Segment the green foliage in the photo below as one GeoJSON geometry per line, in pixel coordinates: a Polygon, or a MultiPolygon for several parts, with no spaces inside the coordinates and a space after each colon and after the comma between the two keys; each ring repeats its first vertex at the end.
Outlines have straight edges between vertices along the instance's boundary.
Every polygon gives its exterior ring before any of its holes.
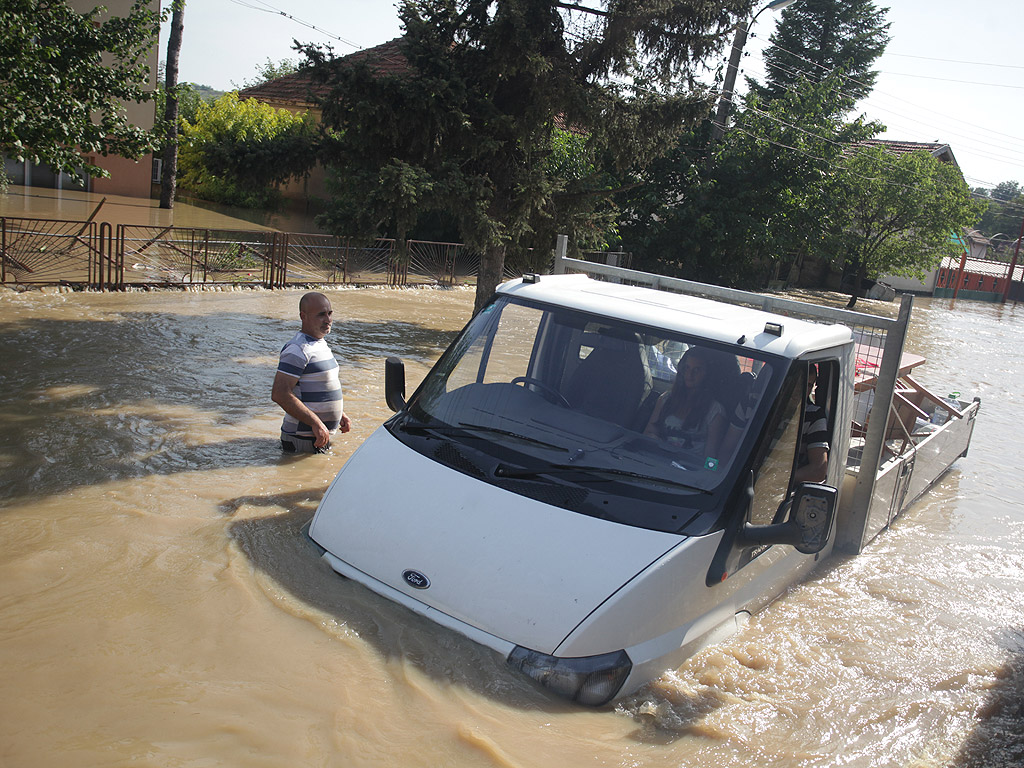
{"type": "Polygon", "coordinates": [[[275,62],[268,57],[265,62],[257,67],[256,77],[244,80],[240,87],[236,85],[239,89],[254,87],[275,79],[298,72],[298,62],[294,59],[285,58],[275,62]]]}
{"type": "Polygon", "coordinates": [[[200,103],[194,121],[183,121],[179,166],[179,185],[204,199],[249,207],[264,207],[275,204],[280,196],[277,186],[306,173],[315,161],[316,128],[309,114],[297,115],[283,109],[277,109],[252,99],[240,100],[234,91],[209,104],[200,103]]]}
{"type": "Polygon", "coordinates": [[[844,111],[851,109],[856,102],[869,94],[873,87],[877,73],[870,68],[883,52],[890,38],[887,31],[891,25],[884,20],[888,8],[878,9],[872,0],[801,0],[785,9],[765,51],[765,64],[768,74],[766,83],[762,85],[748,78],[749,87],[763,102],[778,98],[787,92],[804,87],[805,82],[815,83],[839,73],[846,75],[840,87],[846,96],[837,102],[844,111]]]}
{"type": "Polygon", "coordinates": [[[579,171],[592,166],[621,174],[663,152],[680,126],[703,119],[708,107],[708,94],[698,91],[678,93],[666,87],[669,79],[690,79],[704,57],[717,52],[735,14],[747,12],[751,0],[620,0],[586,6],[546,0],[403,0],[399,9],[406,31],[401,43],[407,71],[389,76],[373,69],[365,58],[357,66],[314,47],[303,48],[317,75],[332,91],[322,102],[323,123],[335,136],[325,147],[325,162],[339,170],[334,209],[322,220],[338,234],[371,235],[389,231],[402,238],[424,214],[438,212],[456,218],[463,239],[484,254],[478,280],[477,307],[490,295],[500,275],[506,249],[528,245],[545,222],[587,218],[586,207],[596,212],[608,197],[608,180],[579,171]],[[557,147],[555,132],[559,124],[586,138],[573,148],[578,177],[566,176],[567,165],[548,162],[557,147]],[[627,88],[609,81],[610,74],[643,87],[627,88]]]}
{"type": "Polygon", "coordinates": [[[731,129],[709,158],[706,132],[688,132],[680,137],[673,153],[652,164],[645,175],[646,184],[626,196],[623,205],[630,213],[624,234],[642,268],[702,281],[747,288],[759,288],[787,259],[810,250],[825,237],[825,229],[835,218],[829,190],[834,168],[851,144],[876,134],[880,126],[858,120],[848,123],[837,117],[837,76],[783,95],[764,105],[753,95],[731,129]]]}
{"type": "MultiPolygon", "coordinates": [[[[194,122],[200,106],[206,100],[197,86],[192,83],[178,83],[177,89],[179,122],[185,121],[194,122]]],[[[157,114],[164,114],[166,106],[166,91],[163,83],[157,82],[156,103],[157,114]]]]}
{"type": "Polygon", "coordinates": [[[1007,181],[999,184],[990,191],[982,189],[976,191],[976,196],[984,196],[985,210],[976,226],[982,232],[990,238],[999,234],[1005,235],[999,241],[1014,240],[1019,236],[1024,218],[1024,191],[1016,181],[1007,181]]]}
{"type": "Polygon", "coordinates": [[[569,243],[569,256],[575,256],[583,250],[606,250],[620,243],[618,219],[620,211],[613,198],[621,183],[618,177],[598,164],[589,146],[590,136],[554,127],[544,169],[552,181],[552,193],[548,200],[534,211],[529,223],[529,231],[507,247],[506,257],[524,271],[544,271],[550,262],[552,244],[558,234],[567,234],[569,243]]]}
{"type": "Polygon", "coordinates": [[[242,245],[236,243],[228,246],[224,251],[214,254],[209,263],[209,269],[224,271],[249,270],[257,271],[263,269],[263,262],[259,255],[252,251],[244,249],[242,245]]]}
{"type": "Polygon", "coordinates": [[[157,39],[160,19],[145,0],[136,0],[125,17],[107,16],[101,6],[80,14],[60,0],[6,0],[0,7],[0,144],[0,154],[49,166],[76,176],[82,168],[90,176],[108,176],[106,171],[84,161],[87,154],[115,154],[135,159],[152,150],[157,142],[153,134],[128,123],[121,102],[144,102],[152,98],[146,56],[157,39]]]}
{"type": "Polygon", "coordinates": [[[840,173],[829,191],[837,214],[822,246],[822,253],[836,260],[845,260],[855,278],[851,303],[855,302],[862,280],[888,274],[921,277],[945,256],[957,256],[962,249],[953,242],[952,236],[975,223],[983,205],[974,199],[960,172],[953,164],[943,163],[925,151],[897,155],[876,144],[860,147],[844,159],[840,173]]]}
{"type": "Polygon", "coordinates": [[[1003,202],[1009,202],[1020,196],[1024,193],[1019,183],[1015,181],[1004,181],[995,186],[990,194],[990,198],[1003,202]]]}

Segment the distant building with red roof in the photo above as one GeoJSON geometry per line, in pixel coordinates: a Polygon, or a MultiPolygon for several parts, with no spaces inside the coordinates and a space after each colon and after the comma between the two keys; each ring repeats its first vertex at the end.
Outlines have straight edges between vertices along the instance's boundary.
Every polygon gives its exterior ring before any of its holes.
{"type": "MultiPolygon", "coordinates": [[[[240,99],[252,98],[276,108],[285,109],[294,113],[311,112],[318,120],[321,114],[316,102],[330,94],[330,86],[315,82],[311,69],[303,69],[293,73],[239,90],[240,99]]],[[[402,50],[403,38],[396,38],[380,45],[360,50],[341,58],[344,62],[354,65],[366,63],[373,72],[383,75],[400,76],[410,71],[410,65],[402,50]]],[[[294,200],[327,199],[325,168],[317,164],[306,178],[292,181],[281,189],[283,196],[294,200]]]]}
{"type": "Polygon", "coordinates": [[[925,151],[943,162],[950,163],[959,167],[951,148],[948,144],[936,142],[913,142],[876,139],[869,139],[860,142],[855,146],[880,146],[892,153],[900,156],[917,151],[925,151]]]}
{"type": "MultiPolygon", "coordinates": [[[[315,82],[311,70],[305,69],[239,91],[239,98],[254,98],[275,107],[288,109],[292,111],[316,111],[316,102],[329,94],[330,87],[315,82]]],[[[374,73],[389,76],[399,76],[410,72],[410,66],[402,50],[402,38],[396,38],[380,45],[360,50],[341,58],[345,63],[355,65],[365,62],[374,73]]]]}

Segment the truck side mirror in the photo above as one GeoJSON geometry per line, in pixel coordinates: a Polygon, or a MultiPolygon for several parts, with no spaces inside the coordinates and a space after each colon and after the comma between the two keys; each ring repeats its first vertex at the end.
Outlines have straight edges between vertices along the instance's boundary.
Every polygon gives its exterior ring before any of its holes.
{"type": "Polygon", "coordinates": [[[390,355],[385,362],[385,397],[386,403],[391,410],[396,412],[404,408],[406,404],[405,395],[405,389],[406,385],[404,364],[400,358],[390,355]]]}
{"type": "Polygon", "coordinates": [[[744,542],[754,545],[790,544],[803,554],[816,554],[825,548],[834,522],[838,491],[833,487],[811,483],[802,483],[796,488],[791,508],[790,519],[782,523],[766,525],[756,525],[749,522],[744,522],[742,534],[744,542]]]}

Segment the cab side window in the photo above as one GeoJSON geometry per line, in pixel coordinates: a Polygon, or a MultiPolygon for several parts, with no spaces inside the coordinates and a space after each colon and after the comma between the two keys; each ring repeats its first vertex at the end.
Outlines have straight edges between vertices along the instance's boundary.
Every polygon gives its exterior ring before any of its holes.
{"type": "Polygon", "coordinates": [[[774,428],[763,460],[756,470],[753,499],[750,512],[750,522],[759,525],[771,524],[788,496],[800,435],[800,418],[803,395],[803,377],[789,377],[780,396],[783,405],[774,423],[774,428]]]}
{"type": "Polygon", "coordinates": [[[798,484],[803,482],[824,483],[827,478],[833,420],[830,415],[838,364],[834,360],[803,364],[797,375],[788,378],[780,395],[782,407],[778,410],[771,438],[756,474],[750,522],[763,525],[782,522],[786,512],[784,503],[798,484]]]}

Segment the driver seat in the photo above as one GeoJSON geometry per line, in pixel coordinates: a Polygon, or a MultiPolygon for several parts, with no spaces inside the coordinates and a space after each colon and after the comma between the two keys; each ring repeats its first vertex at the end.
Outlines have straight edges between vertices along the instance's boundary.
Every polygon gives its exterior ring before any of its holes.
{"type": "Polygon", "coordinates": [[[638,334],[612,335],[612,329],[603,329],[598,333],[585,335],[583,345],[594,347],[571,375],[564,394],[574,410],[633,430],[638,410],[652,389],[652,378],[643,341],[638,334]]]}

